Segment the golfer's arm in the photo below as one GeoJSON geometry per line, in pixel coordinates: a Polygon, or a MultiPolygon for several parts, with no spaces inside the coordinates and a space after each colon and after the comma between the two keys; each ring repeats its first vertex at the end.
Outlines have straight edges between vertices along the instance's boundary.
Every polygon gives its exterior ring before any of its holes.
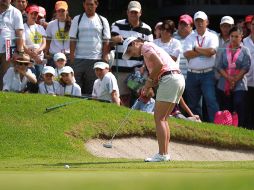
{"type": "Polygon", "coordinates": [[[157,80],[160,72],[161,72],[162,66],[163,68],[163,63],[161,59],[159,58],[157,54],[151,54],[149,58],[151,62],[156,63],[153,65],[155,65],[152,71],[149,75],[149,79],[150,78],[153,80],[157,80]]]}

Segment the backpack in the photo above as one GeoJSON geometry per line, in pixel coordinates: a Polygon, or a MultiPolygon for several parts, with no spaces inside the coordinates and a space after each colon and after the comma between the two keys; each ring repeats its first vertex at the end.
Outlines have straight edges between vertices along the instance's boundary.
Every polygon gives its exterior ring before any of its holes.
{"type": "Polygon", "coordinates": [[[236,112],[233,112],[232,114],[227,110],[222,110],[224,111],[220,111],[216,112],[215,116],[214,121],[215,124],[224,125],[228,125],[228,126],[232,125],[236,127],[238,126],[238,116],[236,112]]]}
{"type": "MultiPolygon", "coordinates": [[[[83,12],[83,13],[79,15],[78,24],[77,30],[76,39],[79,39],[79,25],[83,16],[85,12],[83,12]]],[[[102,38],[104,34],[104,23],[102,19],[101,15],[97,14],[102,25],[102,38]]]]}

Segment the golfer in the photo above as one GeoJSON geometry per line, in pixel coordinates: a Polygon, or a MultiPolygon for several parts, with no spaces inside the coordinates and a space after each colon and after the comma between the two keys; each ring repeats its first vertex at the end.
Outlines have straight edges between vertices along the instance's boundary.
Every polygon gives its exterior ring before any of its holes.
{"type": "Polygon", "coordinates": [[[156,133],[158,141],[159,148],[159,152],[153,156],[145,159],[146,162],[153,162],[170,161],[170,156],[168,152],[168,149],[170,137],[170,132],[168,122],[168,118],[174,107],[177,102],[178,104],[183,93],[185,85],[185,81],[183,76],[180,71],[178,64],[162,49],[153,43],[144,41],[135,37],[129,37],[124,41],[123,46],[124,49],[123,54],[123,59],[129,59],[132,57],[139,57],[142,55],[144,58],[144,62],[149,72],[149,76],[143,88],[143,89],[148,97],[151,92],[152,87],[158,86],[156,97],[155,107],[154,112],[154,116],[156,128],[156,133]]]}

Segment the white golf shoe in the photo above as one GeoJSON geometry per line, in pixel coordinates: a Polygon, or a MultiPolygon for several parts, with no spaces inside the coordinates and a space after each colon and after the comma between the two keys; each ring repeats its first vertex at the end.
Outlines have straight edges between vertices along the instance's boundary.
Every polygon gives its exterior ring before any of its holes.
{"type": "Polygon", "coordinates": [[[152,157],[149,157],[144,160],[146,162],[161,162],[170,161],[170,159],[171,159],[169,154],[165,155],[162,155],[158,153],[156,154],[152,157]]]}

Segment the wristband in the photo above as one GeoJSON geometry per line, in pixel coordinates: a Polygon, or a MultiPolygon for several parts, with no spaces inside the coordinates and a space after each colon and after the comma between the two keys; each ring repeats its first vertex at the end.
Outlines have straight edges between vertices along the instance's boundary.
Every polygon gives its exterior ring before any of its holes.
{"type": "Polygon", "coordinates": [[[194,45],[193,50],[194,51],[196,52],[196,47],[194,45]]]}

